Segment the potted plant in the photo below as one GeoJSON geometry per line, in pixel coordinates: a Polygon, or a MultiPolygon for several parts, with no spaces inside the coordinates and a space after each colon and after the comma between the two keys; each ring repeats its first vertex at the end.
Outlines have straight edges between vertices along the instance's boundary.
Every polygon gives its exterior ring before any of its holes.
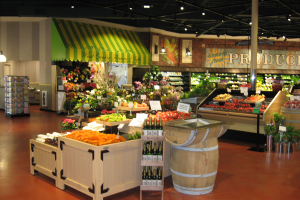
{"type": "Polygon", "coordinates": [[[273,112],[274,117],[274,121],[276,125],[276,132],[280,131],[279,130],[279,126],[283,124],[285,119],[285,117],[284,116],[279,114],[280,113],[275,112],[274,114],[273,112]]]}
{"type": "Polygon", "coordinates": [[[267,140],[267,148],[269,152],[272,151],[273,143],[273,139],[275,132],[275,126],[274,126],[271,124],[267,125],[264,129],[266,134],[267,140]]]}
{"type": "Polygon", "coordinates": [[[300,136],[299,131],[300,133],[300,130],[294,130],[291,135],[291,137],[292,149],[294,153],[298,151],[298,141],[300,136]]]}
{"type": "Polygon", "coordinates": [[[76,124],[75,120],[74,120],[67,118],[66,119],[62,118],[61,127],[62,125],[62,132],[66,132],[76,130],[78,128],[76,124]]]}
{"type": "Polygon", "coordinates": [[[68,112],[68,116],[70,114],[70,112],[69,114],[71,102],[68,98],[64,103],[63,108],[68,112]]]}
{"type": "Polygon", "coordinates": [[[281,151],[281,135],[280,134],[276,134],[274,137],[275,148],[275,152],[278,153],[282,152],[281,151]]]}
{"type": "Polygon", "coordinates": [[[291,135],[287,132],[285,132],[282,136],[283,148],[283,152],[285,153],[289,153],[290,147],[290,143],[291,135]]]}

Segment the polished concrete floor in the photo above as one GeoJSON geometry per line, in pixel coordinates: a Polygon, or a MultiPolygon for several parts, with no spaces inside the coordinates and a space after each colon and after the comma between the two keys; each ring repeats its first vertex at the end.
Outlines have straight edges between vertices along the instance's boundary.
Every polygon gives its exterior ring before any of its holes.
{"type": "MultiPolygon", "coordinates": [[[[244,143],[227,140],[219,140],[219,152],[220,156],[218,172],[214,189],[210,194],[199,196],[192,196],[179,193],[173,187],[171,177],[166,177],[165,182],[164,199],[192,200],[196,199],[203,200],[281,200],[300,200],[300,152],[287,154],[265,153],[259,153],[246,150],[255,144],[244,143]]],[[[64,199],[69,200],[84,199],[91,200],[92,198],[68,187],[63,191],[55,187],[55,181],[41,174],[34,176],[30,174],[30,162],[29,139],[34,138],[37,134],[51,132],[60,130],[60,121],[63,116],[58,115],[54,112],[48,112],[40,111],[38,106],[31,106],[31,117],[25,117],[9,118],[4,116],[4,111],[0,111],[0,200],[43,200],[64,199]]],[[[132,189],[103,199],[108,200],[117,199],[128,200],[134,200],[139,199],[139,187],[132,189]]],[[[143,199],[160,199],[160,192],[144,192],[143,199]]]]}

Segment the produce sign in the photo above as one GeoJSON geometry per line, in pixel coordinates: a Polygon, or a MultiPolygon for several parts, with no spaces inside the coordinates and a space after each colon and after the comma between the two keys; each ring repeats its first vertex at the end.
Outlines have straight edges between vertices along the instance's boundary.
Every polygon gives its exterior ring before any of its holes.
{"type": "Polygon", "coordinates": [[[120,135],[118,140],[117,137],[117,135],[113,134],[107,134],[99,133],[98,131],[86,130],[77,130],[79,131],[74,131],[70,134],[66,135],[65,137],[88,143],[99,146],[102,145],[122,142],[127,140],[121,136],[120,135]]]}
{"type": "Polygon", "coordinates": [[[232,98],[233,97],[229,94],[219,94],[221,95],[217,95],[214,99],[213,97],[213,101],[224,102],[232,98]]]}
{"type": "Polygon", "coordinates": [[[113,114],[109,114],[103,115],[102,116],[95,118],[98,120],[108,122],[115,122],[122,121],[126,120],[126,115],[125,115],[118,113],[111,113],[113,114]]]}
{"type": "Polygon", "coordinates": [[[159,111],[155,114],[157,115],[152,115],[150,114],[147,120],[149,121],[150,118],[152,118],[152,122],[153,122],[155,117],[157,120],[157,122],[159,122],[159,118],[162,118],[162,121],[169,121],[177,119],[189,118],[191,114],[190,112],[188,113],[179,112],[175,111],[171,111],[163,112],[159,111]]]}
{"type": "MultiPolygon", "coordinates": [[[[227,110],[234,110],[238,111],[253,112],[253,109],[250,104],[246,103],[245,102],[243,99],[233,99],[233,103],[227,102],[225,102],[225,104],[223,106],[211,104],[203,104],[202,107],[207,108],[211,108],[227,110]]],[[[265,111],[265,110],[268,106],[263,104],[260,110],[261,113],[265,111]]]]}
{"type": "Polygon", "coordinates": [[[285,108],[289,108],[293,109],[297,108],[295,109],[300,109],[300,101],[296,99],[294,100],[290,100],[286,102],[285,103],[283,107],[285,108]]]}
{"type": "Polygon", "coordinates": [[[264,95],[260,95],[256,94],[257,95],[252,95],[249,97],[245,99],[245,103],[254,103],[258,101],[263,102],[265,100],[265,96],[264,95]]]}

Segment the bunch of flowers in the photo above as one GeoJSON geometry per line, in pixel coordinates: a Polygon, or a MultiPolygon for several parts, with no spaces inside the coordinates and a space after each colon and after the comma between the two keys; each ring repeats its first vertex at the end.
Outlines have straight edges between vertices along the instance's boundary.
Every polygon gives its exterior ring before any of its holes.
{"type": "Polygon", "coordinates": [[[81,80],[84,80],[85,79],[85,75],[82,74],[79,76],[81,80]]]}
{"type": "Polygon", "coordinates": [[[66,93],[66,95],[67,99],[73,100],[77,95],[75,92],[70,92],[66,93]]]}
{"type": "Polygon", "coordinates": [[[177,108],[178,102],[179,102],[181,97],[183,93],[181,92],[170,92],[168,95],[164,94],[161,98],[161,105],[163,109],[174,110],[178,109],[177,108]]]}
{"type": "Polygon", "coordinates": [[[73,75],[70,73],[65,77],[69,80],[72,80],[73,79],[73,75]]]}
{"type": "Polygon", "coordinates": [[[62,118],[61,123],[62,121],[61,125],[62,127],[62,131],[77,129],[78,127],[76,125],[75,120],[70,119],[66,119],[62,118]]]}
{"type": "Polygon", "coordinates": [[[68,73],[68,69],[66,69],[62,68],[61,71],[63,73],[63,77],[66,77],[68,73]]]}
{"type": "Polygon", "coordinates": [[[65,85],[64,83],[65,91],[76,90],[77,89],[77,85],[73,83],[66,83],[65,85]]]}

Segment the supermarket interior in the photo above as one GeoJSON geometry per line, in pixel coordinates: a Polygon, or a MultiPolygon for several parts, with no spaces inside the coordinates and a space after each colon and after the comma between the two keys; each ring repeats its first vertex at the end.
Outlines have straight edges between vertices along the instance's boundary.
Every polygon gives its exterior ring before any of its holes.
{"type": "Polygon", "coordinates": [[[300,3],[290,0],[265,1],[257,0],[231,1],[209,0],[176,0],[160,1],[156,0],[112,1],[77,1],[57,0],[37,2],[33,0],[0,3],[0,131],[0,199],[16,200],[43,199],[85,199],[89,200],[129,199],[220,199],[224,200],[239,199],[243,200],[262,199],[299,199],[300,179],[300,19],[300,3]]]}

